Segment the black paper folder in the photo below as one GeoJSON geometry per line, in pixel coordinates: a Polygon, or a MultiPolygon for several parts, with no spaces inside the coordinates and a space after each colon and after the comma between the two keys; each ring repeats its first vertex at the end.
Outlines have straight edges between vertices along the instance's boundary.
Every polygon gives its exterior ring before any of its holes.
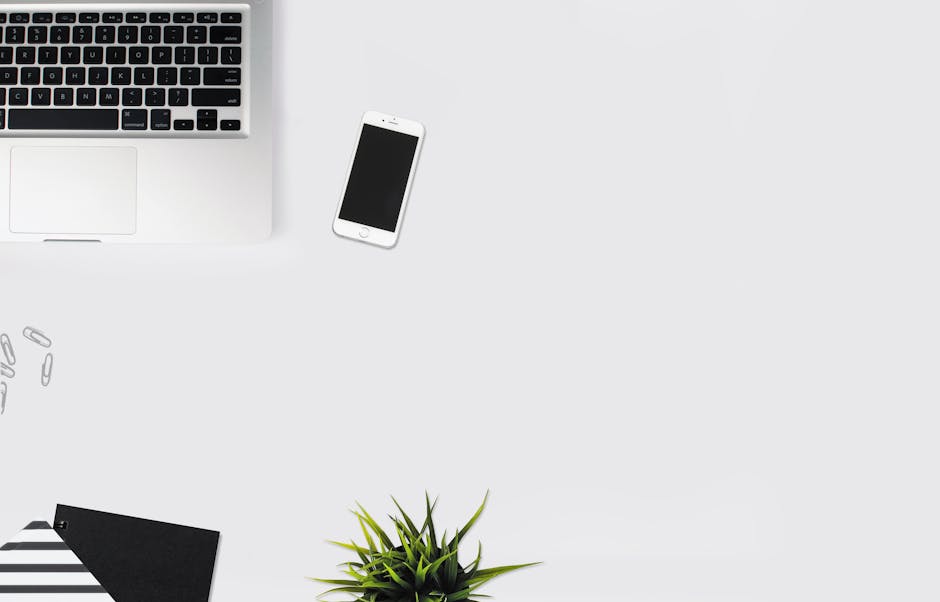
{"type": "Polygon", "coordinates": [[[57,602],[115,602],[106,591],[57,534],[49,523],[42,519],[31,522],[9,541],[0,546],[0,601],[53,600],[57,602]]]}
{"type": "Polygon", "coordinates": [[[58,505],[54,523],[55,531],[113,599],[116,602],[208,602],[219,539],[218,532],[141,519],[67,506],[58,505]]]}

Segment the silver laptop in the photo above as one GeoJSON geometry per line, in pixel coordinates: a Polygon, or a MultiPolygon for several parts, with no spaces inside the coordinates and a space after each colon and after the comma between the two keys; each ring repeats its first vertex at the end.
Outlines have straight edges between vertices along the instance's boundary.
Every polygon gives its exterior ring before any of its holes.
{"type": "Polygon", "coordinates": [[[156,3],[129,0],[94,2],[0,2],[0,161],[9,161],[9,169],[0,169],[0,241],[203,242],[252,242],[270,236],[272,214],[272,0],[156,3]]]}

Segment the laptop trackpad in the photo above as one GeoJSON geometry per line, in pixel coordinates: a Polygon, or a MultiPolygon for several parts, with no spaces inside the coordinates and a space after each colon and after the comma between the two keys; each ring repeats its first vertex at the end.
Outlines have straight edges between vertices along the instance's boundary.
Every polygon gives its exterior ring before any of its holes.
{"type": "Polygon", "coordinates": [[[136,229],[137,193],[137,150],[131,147],[14,147],[11,158],[11,198],[10,230],[16,233],[61,234],[134,234],[136,229]]]}

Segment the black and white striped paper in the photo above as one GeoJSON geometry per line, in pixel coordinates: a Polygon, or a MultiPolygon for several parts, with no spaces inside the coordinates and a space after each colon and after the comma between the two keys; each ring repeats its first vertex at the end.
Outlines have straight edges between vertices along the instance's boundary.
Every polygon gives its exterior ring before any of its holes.
{"type": "Polygon", "coordinates": [[[111,597],[47,522],[36,521],[31,523],[12,540],[0,547],[0,600],[58,601],[67,602],[114,602],[111,597]]]}

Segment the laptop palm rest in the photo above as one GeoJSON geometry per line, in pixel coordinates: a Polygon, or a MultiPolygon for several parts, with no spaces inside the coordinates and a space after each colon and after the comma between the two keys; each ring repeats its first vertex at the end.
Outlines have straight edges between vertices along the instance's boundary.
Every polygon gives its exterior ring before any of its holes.
{"type": "Polygon", "coordinates": [[[137,150],[132,147],[72,147],[14,147],[11,154],[10,231],[16,233],[59,234],[65,235],[132,234],[136,233],[137,211],[137,150]]]}

